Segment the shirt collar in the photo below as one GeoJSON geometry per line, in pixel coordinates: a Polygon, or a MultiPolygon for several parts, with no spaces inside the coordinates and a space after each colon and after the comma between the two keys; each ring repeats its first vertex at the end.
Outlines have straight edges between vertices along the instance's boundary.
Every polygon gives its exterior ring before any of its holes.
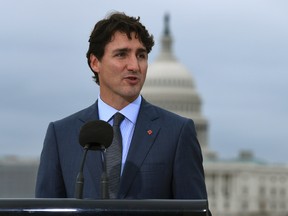
{"type": "Polygon", "coordinates": [[[135,100],[122,109],[121,110],[117,110],[114,108],[110,106],[103,101],[101,99],[99,95],[98,98],[98,105],[99,119],[104,121],[108,122],[111,118],[116,112],[119,112],[125,116],[128,120],[134,124],[136,123],[136,120],[139,112],[142,99],[143,98],[139,95],[135,100]]]}

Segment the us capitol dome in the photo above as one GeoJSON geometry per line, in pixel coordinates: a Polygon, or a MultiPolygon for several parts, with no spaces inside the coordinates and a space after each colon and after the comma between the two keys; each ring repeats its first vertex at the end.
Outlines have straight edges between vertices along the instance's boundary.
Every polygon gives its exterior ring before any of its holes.
{"type": "Polygon", "coordinates": [[[208,137],[207,133],[208,129],[208,125],[207,121],[201,112],[201,106],[202,102],[195,85],[192,73],[187,70],[185,66],[178,61],[173,54],[172,49],[172,39],[169,26],[169,16],[165,15],[165,20],[164,33],[161,39],[161,49],[160,53],[153,63],[149,65],[146,80],[142,90],[142,95],[150,102],[158,106],[178,114],[182,116],[190,118],[194,121],[196,128],[198,139],[201,146],[204,159],[213,158],[217,156],[208,148],[208,137]]]}

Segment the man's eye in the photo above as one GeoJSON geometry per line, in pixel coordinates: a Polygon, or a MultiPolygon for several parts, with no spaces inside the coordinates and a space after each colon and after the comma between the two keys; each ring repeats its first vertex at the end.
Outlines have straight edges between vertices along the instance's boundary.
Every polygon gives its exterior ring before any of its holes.
{"type": "Polygon", "coordinates": [[[145,53],[140,53],[142,54],[138,54],[138,58],[142,59],[146,59],[147,58],[147,54],[145,53]]]}
{"type": "Polygon", "coordinates": [[[124,52],[120,52],[118,53],[114,56],[123,57],[127,54],[124,52]]]}

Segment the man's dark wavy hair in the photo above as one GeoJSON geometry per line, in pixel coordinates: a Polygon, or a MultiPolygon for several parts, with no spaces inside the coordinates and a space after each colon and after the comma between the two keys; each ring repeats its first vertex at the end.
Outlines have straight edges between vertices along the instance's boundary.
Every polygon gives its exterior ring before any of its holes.
{"type": "Polygon", "coordinates": [[[136,36],[139,40],[145,47],[148,54],[152,49],[154,42],[153,35],[148,32],[144,25],[140,24],[140,17],[137,18],[128,16],[125,13],[115,12],[106,18],[97,22],[90,36],[89,43],[89,48],[86,55],[88,62],[88,64],[94,75],[93,77],[96,83],[99,84],[99,78],[97,73],[93,71],[90,65],[90,55],[93,54],[101,61],[104,54],[104,50],[106,45],[110,42],[115,32],[119,31],[126,34],[129,39],[132,39],[131,33],[136,33],[136,36]]]}

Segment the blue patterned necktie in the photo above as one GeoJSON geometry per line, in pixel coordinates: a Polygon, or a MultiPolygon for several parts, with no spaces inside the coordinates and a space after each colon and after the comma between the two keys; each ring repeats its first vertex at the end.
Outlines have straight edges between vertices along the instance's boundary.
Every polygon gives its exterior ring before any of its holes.
{"type": "Polygon", "coordinates": [[[114,133],[112,144],[108,148],[106,153],[107,167],[108,180],[109,190],[109,194],[110,198],[114,199],[117,198],[118,190],[119,190],[120,176],[121,171],[122,153],[122,137],[120,129],[120,125],[122,121],[123,121],[125,117],[120,113],[118,112],[114,115],[113,120],[113,135],[114,133]]]}

